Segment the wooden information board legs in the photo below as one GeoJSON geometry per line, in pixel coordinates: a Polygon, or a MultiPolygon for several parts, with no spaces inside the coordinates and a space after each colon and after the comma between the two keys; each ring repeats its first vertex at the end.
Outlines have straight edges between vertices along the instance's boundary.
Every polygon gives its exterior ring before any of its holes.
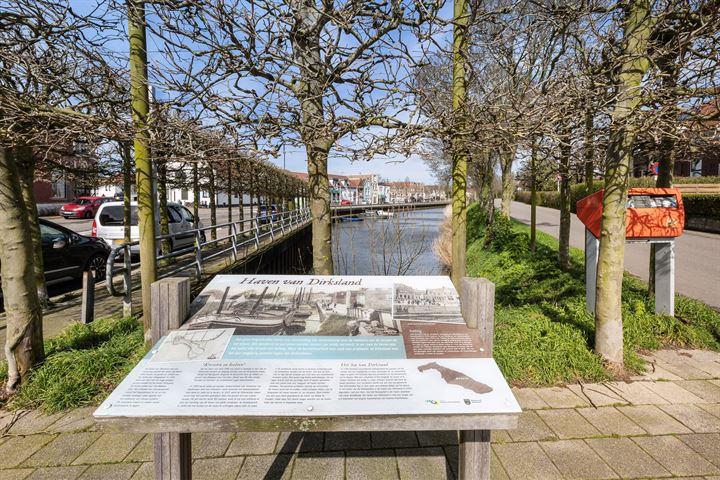
{"type": "MultiPolygon", "coordinates": [[[[477,328],[480,332],[482,357],[491,358],[493,345],[494,331],[494,303],[495,285],[485,278],[466,278],[462,279],[461,290],[461,299],[463,316],[469,328],[477,328]]],[[[459,455],[459,480],[488,480],[490,476],[491,446],[490,430],[466,430],[460,432],[459,455]]]]}
{"type": "MultiPolygon", "coordinates": [[[[168,278],[156,282],[151,285],[152,309],[152,338],[153,344],[158,341],[171,330],[179,328],[188,316],[190,301],[190,282],[188,278],[168,278]]],[[[155,478],[159,480],[190,480],[192,476],[192,464],[191,433],[161,433],[153,435],[155,478]]]]}

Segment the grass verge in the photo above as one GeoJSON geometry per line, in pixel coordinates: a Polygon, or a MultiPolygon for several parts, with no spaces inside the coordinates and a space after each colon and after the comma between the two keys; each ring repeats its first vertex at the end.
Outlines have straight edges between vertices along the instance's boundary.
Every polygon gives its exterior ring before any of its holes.
{"type": "MultiPolygon", "coordinates": [[[[134,317],[120,319],[116,318],[101,319],[87,325],[76,323],[69,324],[58,336],[45,341],[46,360],[33,371],[28,381],[18,393],[11,398],[6,406],[11,409],[34,408],[51,413],[96,403],[121,381],[124,377],[141,358],[144,353],[142,324],[134,317]]],[[[7,364],[3,362],[0,366],[0,389],[7,378],[7,364]]]]}
{"type": "MultiPolygon", "coordinates": [[[[538,231],[536,252],[529,251],[529,226],[501,218],[496,219],[493,227],[486,229],[475,204],[468,212],[468,234],[467,275],[487,278],[496,284],[495,338],[494,356],[506,377],[516,385],[548,385],[576,381],[600,381],[608,378],[601,361],[592,351],[595,327],[593,317],[585,311],[584,259],[582,250],[571,249],[572,265],[566,272],[557,266],[557,239],[538,231]]],[[[676,295],[676,316],[654,315],[654,300],[647,297],[647,284],[627,275],[623,283],[623,299],[622,303],[626,369],[631,372],[639,372],[643,363],[636,352],[670,345],[694,348],[720,349],[720,315],[702,302],[676,295]]]]}

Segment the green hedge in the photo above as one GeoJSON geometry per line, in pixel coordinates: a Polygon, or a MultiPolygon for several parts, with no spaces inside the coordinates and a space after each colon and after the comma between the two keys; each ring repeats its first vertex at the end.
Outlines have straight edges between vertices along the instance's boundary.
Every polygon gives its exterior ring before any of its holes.
{"type": "MultiPolygon", "coordinates": [[[[700,218],[720,220],[720,195],[714,194],[683,194],[683,202],[687,219],[700,218]]],[[[559,192],[550,191],[552,192],[537,192],[538,196],[538,206],[559,209],[560,203],[559,192]]],[[[573,185],[571,188],[571,212],[575,212],[576,202],[589,194],[584,185],[573,185]]],[[[520,202],[530,204],[530,192],[526,191],[520,191],[515,194],[515,199],[520,202]]],[[[593,191],[599,190],[602,186],[601,182],[597,182],[593,191]]],[[[706,178],[719,178],[717,177],[703,177],[706,178]]],[[[686,177],[689,178],[698,178],[696,177],[686,177]]]]}
{"type": "MultiPolygon", "coordinates": [[[[715,184],[720,183],[720,176],[695,176],[693,177],[673,177],[673,184],[715,184]]],[[[655,177],[651,176],[647,176],[645,177],[631,178],[629,183],[630,187],[655,187],[655,177]]]]}

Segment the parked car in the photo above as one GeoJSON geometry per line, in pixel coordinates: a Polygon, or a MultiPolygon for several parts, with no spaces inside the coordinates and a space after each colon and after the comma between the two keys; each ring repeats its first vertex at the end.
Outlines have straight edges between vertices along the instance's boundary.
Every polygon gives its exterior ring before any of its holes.
{"type": "Polygon", "coordinates": [[[279,220],[279,216],[277,206],[273,204],[272,206],[264,205],[260,205],[256,214],[257,220],[259,224],[265,224],[270,223],[272,217],[273,221],[279,220]]]}
{"type": "Polygon", "coordinates": [[[96,281],[104,280],[105,276],[107,258],[110,252],[108,245],[99,239],[81,235],[64,227],[41,218],[39,222],[41,235],[43,258],[46,281],[57,280],[68,277],[80,279],[84,271],[94,270],[96,281]]]}
{"type": "MultiPolygon", "coordinates": [[[[103,239],[110,246],[124,243],[123,202],[107,202],[100,206],[92,225],[92,236],[103,239]]],[[[176,235],[170,241],[171,250],[182,248],[194,244],[195,235],[192,231],[194,227],[194,216],[187,208],[177,203],[168,203],[168,220],[169,232],[176,235]]],[[[130,235],[131,241],[139,240],[138,213],[138,207],[137,202],[131,202],[131,222],[130,235]]],[[[160,229],[159,224],[159,213],[156,209],[156,228],[159,236],[160,229]]],[[[131,246],[131,253],[139,253],[139,246],[131,246]]],[[[206,241],[204,231],[201,235],[202,242],[206,241]]],[[[198,227],[202,228],[203,224],[198,221],[198,227]]]]}
{"type": "Polygon", "coordinates": [[[353,204],[352,201],[346,200],[344,200],[340,202],[341,207],[342,206],[351,205],[353,204]]]}
{"type": "Polygon", "coordinates": [[[65,218],[86,218],[88,219],[94,217],[100,206],[104,203],[112,200],[111,198],[92,196],[82,196],[78,197],[68,204],[64,205],[60,208],[60,214],[65,218]]]}

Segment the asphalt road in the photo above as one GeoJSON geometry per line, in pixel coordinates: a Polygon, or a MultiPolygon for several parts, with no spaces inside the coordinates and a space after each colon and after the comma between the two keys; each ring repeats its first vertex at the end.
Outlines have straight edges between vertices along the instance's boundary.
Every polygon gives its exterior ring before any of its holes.
{"type": "MultiPolygon", "coordinates": [[[[702,301],[716,309],[720,309],[720,235],[686,230],[675,242],[675,256],[676,292],[702,301]]],[[[649,269],[649,244],[627,243],[625,253],[625,269],[633,275],[647,281],[649,269]]],[[[557,238],[559,229],[559,210],[537,207],[537,225],[538,229],[557,238]]],[[[584,250],[584,226],[575,215],[571,217],[571,225],[570,242],[572,246],[584,250]]],[[[511,217],[526,224],[530,224],[530,205],[513,201],[511,208],[511,217]]]]}

